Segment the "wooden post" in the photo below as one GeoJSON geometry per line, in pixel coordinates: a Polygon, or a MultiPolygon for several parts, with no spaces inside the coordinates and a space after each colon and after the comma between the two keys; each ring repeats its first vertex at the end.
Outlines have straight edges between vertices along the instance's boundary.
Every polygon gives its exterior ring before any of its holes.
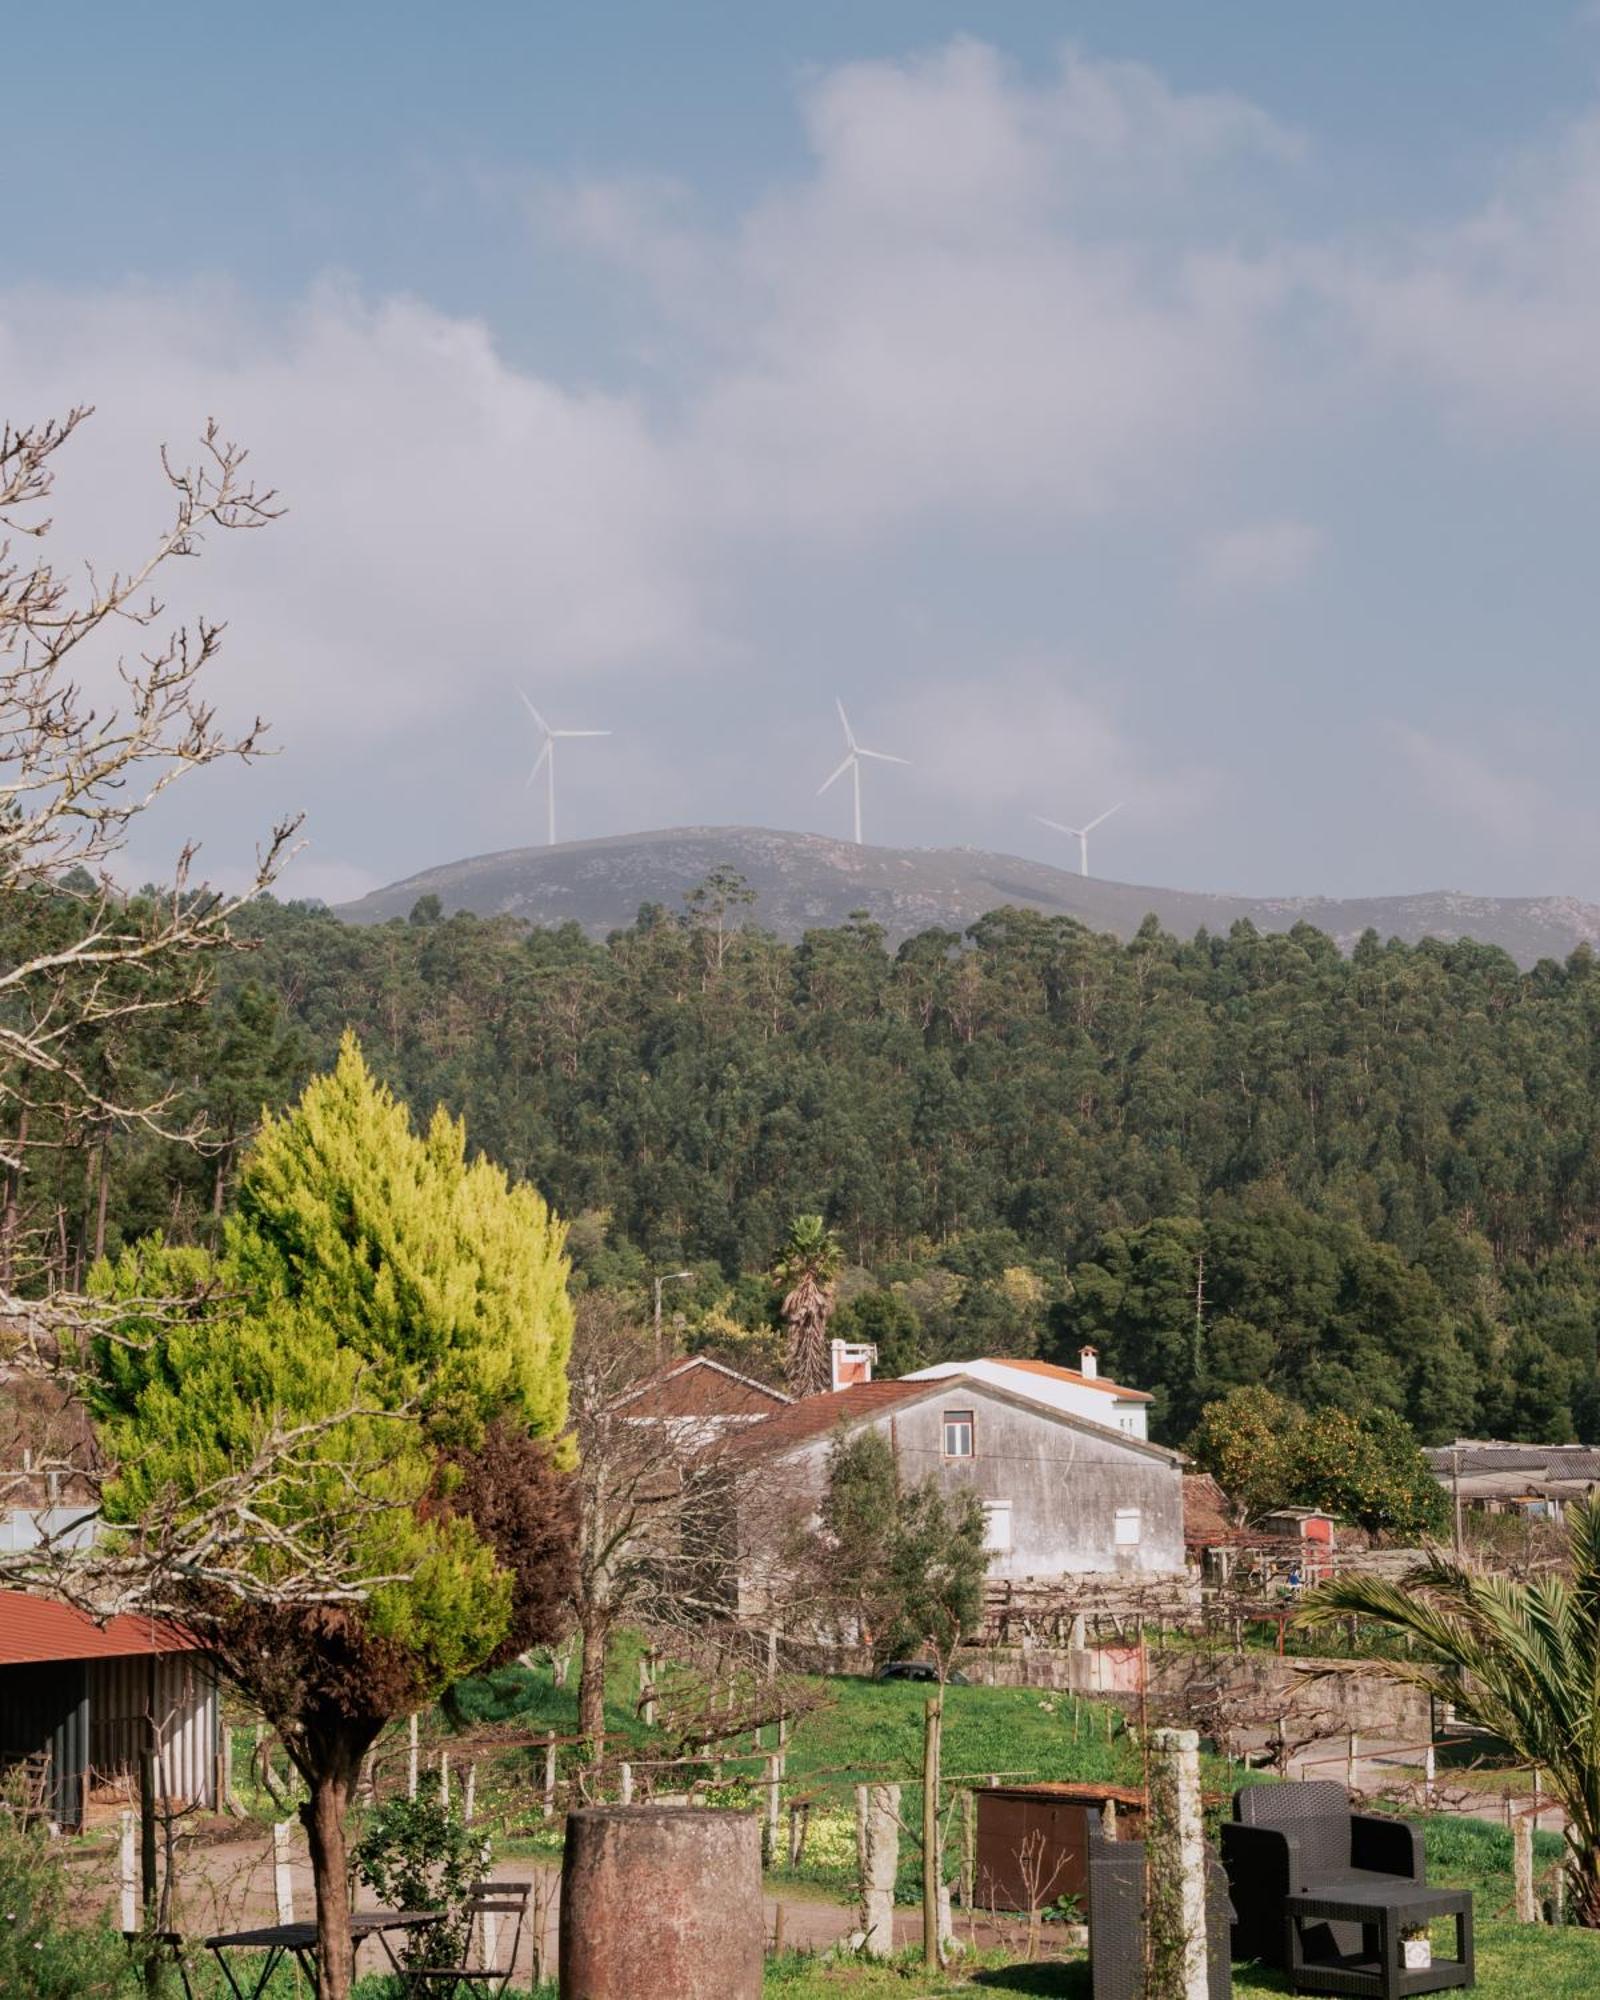
{"type": "Polygon", "coordinates": [[[450,1803],[450,1777],[449,1756],[447,1751],[441,1750],[439,1756],[438,1772],[439,1776],[439,1798],[441,1807],[447,1811],[450,1803]]]}
{"type": "Polygon", "coordinates": [[[798,1869],[803,1862],[809,1825],[810,1805],[803,1802],[789,1806],[789,1836],[788,1857],[790,1869],[798,1869]]]}
{"type": "Polygon", "coordinates": [[[463,1808],[464,1823],[471,1825],[475,1815],[476,1767],[475,1762],[468,1765],[464,1787],[463,1808]]]}
{"type": "Polygon", "coordinates": [[[278,1922],[285,1925],[294,1922],[294,1902],[289,1849],[290,1821],[274,1822],[272,1834],[274,1892],[278,1922]]]}
{"type": "Polygon", "coordinates": [[[157,1773],[157,1752],[147,1746],[139,1752],[140,1826],[140,1881],[142,1912],[142,1927],[148,1932],[155,1931],[158,1906],[156,1797],[157,1773]]]}
{"type": "Polygon", "coordinates": [[[970,1913],[974,1907],[976,1847],[976,1805],[974,1792],[969,1785],[961,1791],[961,1835],[960,1896],[963,1908],[970,1913]]]}
{"type": "Polygon", "coordinates": [[[784,1948],[785,1907],[781,1901],[775,1904],[774,1925],[773,1956],[780,1956],[784,1948]]]}
{"type": "Polygon", "coordinates": [[[1527,1924],[1537,1920],[1534,1890],[1533,1841],[1533,1821],[1529,1813],[1521,1812],[1512,1820],[1512,1863],[1514,1898],[1514,1913],[1516,1921],[1527,1924]]]}
{"type": "Polygon", "coordinates": [[[765,1822],[763,1832],[763,1863],[769,1867],[777,1864],[784,1757],[775,1751],[766,1757],[766,1783],[765,1822]]]}
{"type": "Polygon", "coordinates": [[[649,1649],[640,1656],[639,1669],[641,1702],[640,1707],[641,1718],[646,1727],[655,1728],[657,1719],[656,1673],[658,1656],[654,1649],[649,1649]]]}
{"type": "Polygon", "coordinates": [[[545,1738],[543,1754],[542,1791],[542,1816],[548,1820],[553,1814],[556,1788],[557,1764],[557,1750],[554,1732],[548,1732],[545,1738]]]}
{"type": "Polygon", "coordinates": [[[923,1797],[922,1824],[923,1854],[923,1943],[925,1968],[931,1973],[941,1970],[939,1904],[942,1875],[940,1850],[939,1801],[942,1737],[942,1694],[930,1697],[926,1703],[922,1781],[923,1797]]]}
{"type": "Polygon", "coordinates": [[[121,1815],[119,1850],[120,1926],[124,1933],[134,1933],[140,1929],[138,1906],[134,1832],[135,1816],[131,1810],[124,1810],[121,1815]]]}
{"type": "Polygon", "coordinates": [[[1353,1793],[1356,1789],[1359,1738],[1356,1732],[1352,1730],[1348,1737],[1346,1767],[1346,1789],[1353,1793]]]}
{"type": "Polygon", "coordinates": [[[408,1797],[414,1799],[417,1795],[419,1767],[419,1726],[418,1717],[414,1712],[408,1719],[408,1769],[407,1792],[408,1797]]]}

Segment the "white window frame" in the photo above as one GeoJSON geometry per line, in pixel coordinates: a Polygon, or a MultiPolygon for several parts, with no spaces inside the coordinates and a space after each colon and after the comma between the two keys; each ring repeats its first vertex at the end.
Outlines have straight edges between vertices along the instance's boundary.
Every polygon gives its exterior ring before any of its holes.
{"type": "Polygon", "coordinates": [[[991,1554],[1010,1554],[1013,1549],[1012,1529],[1013,1509],[1009,1499],[982,1502],[985,1520],[984,1549],[991,1554]],[[1003,1527],[1003,1540],[997,1533],[997,1529],[1003,1527]]]}
{"type": "Polygon", "coordinates": [[[975,1412],[969,1408],[944,1410],[941,1416],[941,1456],[948,1460],[970,1460],[976,1456],[975,1435],[975,1412]],[[966,1436],[966,1450],[951,1449],[951,1432],[964,1427],[966,1436]]]}
{"type": "Polygon", "coordinates": [[[1142,1540],[1142,1510],[1137,1507],[1120,1507],[1114,1510],[1113,1531],[1113,1542],[1116,1549],[1140,1547],[1142,1540]]]}

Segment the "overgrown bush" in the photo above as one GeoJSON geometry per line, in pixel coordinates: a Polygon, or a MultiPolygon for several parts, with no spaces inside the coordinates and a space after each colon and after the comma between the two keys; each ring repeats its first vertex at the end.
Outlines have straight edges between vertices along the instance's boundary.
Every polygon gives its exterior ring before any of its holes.
{"type": "Polygon", "coordinates": [[[353,1851],[358,1874],[387,1907],[415,1910],[440,1910],[446,1913],[439,1923],[413,1933],[406,1942],[405,1962],[408,1967],[462,1963],[470,1940],[470,1904],[474,1886],[483,1876],[492,1858],[488,1836],[468,1825],[457,1802],[445,1803],[438,1773],[421,1774],[415,1799],[400,1793],[383,1803],[372,1816],[353,1851]]]}
{"type": "Polygon", "coordinates": [[[136,1991],[129,1951],[101,1917],[87,1921],[68,1907],[71,1885],[59,1851],[42,1820],[27,1813],[17,1793],[0,1794],[0,1993],[7,2000],[112,2000],[136,1991]]]}

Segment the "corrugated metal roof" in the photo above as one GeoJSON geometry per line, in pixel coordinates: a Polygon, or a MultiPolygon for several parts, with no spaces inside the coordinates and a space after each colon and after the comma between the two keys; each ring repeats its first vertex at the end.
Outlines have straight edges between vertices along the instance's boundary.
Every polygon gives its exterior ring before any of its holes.
{"type": "Polygon", "coordinates": [[[20,1592],[0,1592],[0,1666],[61,1660],[145,1656],[202,1649],[202,1640],[180,1627],[145,1615],[117,1614],[103,1625],[69,1605],[20,1592]]]}

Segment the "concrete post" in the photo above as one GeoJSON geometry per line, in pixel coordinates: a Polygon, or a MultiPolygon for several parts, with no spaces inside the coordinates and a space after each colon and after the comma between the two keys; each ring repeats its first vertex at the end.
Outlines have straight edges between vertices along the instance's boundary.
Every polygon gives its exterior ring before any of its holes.
{"type": "Polygon", "coordinates": [[[657,1655],[652,1649],[641,1655],[639,1663],[639,1672],[641,1703],[640,1708],[641,1718],[646,1727],[655,1727],[657,1719],[657,1700],[655,1684],[657,1655]]]}
{"type": "Polygon", "coordinates": [[[894,1949],[893,1928],[894,1887],[898,1863],[900,1788],[897,1784],[875,1784],[859,1788],[862,1861],[861,1892],[863,1952],[870,1957],[888,1957],[894,1949]]]}
{"type": "Polygon", "coordinates": [[[413,1799],[417,1796],[419,1768],[419,1717],[414,1713],[408,1719],[408,1761],[407,1796],[413,1799]]]}
{"type": "Polygon", "coordinates": [[[1193,1730],[1153,1730],[1150,1740],[1149,1810],[1146,1827],[1151,1959],[1147,2000],[1207,2000],[1206,1845],[1201,1811],[1198,1736],[1193,1730]]]}
{"type": "Polygon", "coordinates": [[[560,1994],[563,2000],[636,2000],[640,1994],[672,1995],[674,2000],[761,2000],[765,1939],[758,1821],[748,1813],[719,1809],[644,1806],[586,1808],[568,1816],[561,1889],[560,1994]]]}
{"type": "Polygon", "coordinates": [[[441,1750],[439,1757],[438,1771],[439,1777],[439,1799],[441,1807],[447,1811],[450,1804],[450,1775],[449,1756],[447,1751],[441,1750]]]}
{"type": "Polygon", "coordinates": [[[291,1822],[274,1822],[272,1833],[274,1894],[278,1922],[283,1924],[294,1923],[294,1903],[289,1848],[291,1822]]]}
{"type": "Polygon", "coordinates": [[[475,1817],[476,1763],[471,1763],[467,1768],[463,1796],[463,1818],[465,1823],[470,1825],[475,1817]]]}
{"type": "Polygon", "coordinates": [[[542,1816],[547,1819],[553,1814],[556,1785],[556,1767],[557,1757],[555,1736],[552,1731],[545,1738],[543,1757],[542,1792],[542,1816]]]}
{"type": "Polygon", "coordinates": [[[1529,1813],[1518,1813],[1512,1821],[1512,1862],[1515,1920],[1521,1923],[1532,1923],[1538,1920],[1534,1892],[1533,1821],[1529,1813]]]}
{"type": "Polygon", "coordinates": [[[1359,1740],[1356,1731],[1351,1731],[1348,1738],[1346,1766],[1346,1789],[1354,1794],[1357,1787],[1357,1772],[1359,1749],[1359,1740]]]}
{"type": "Polygon", "coordinates": [[[632,1763],[624,1761],[619,1766],[619,1793],[620,1803],[625,1806],[632,1804],[634,1787],[632,1763]]]}
{"type": "Polygon", "coordinates": [[[126,1934],[139,1930],[136,1863],[135,1816],[131,1810],[124,1810],[120,1817],[119,1866],[120,1896],[120,1927],[126,1934]]]}

